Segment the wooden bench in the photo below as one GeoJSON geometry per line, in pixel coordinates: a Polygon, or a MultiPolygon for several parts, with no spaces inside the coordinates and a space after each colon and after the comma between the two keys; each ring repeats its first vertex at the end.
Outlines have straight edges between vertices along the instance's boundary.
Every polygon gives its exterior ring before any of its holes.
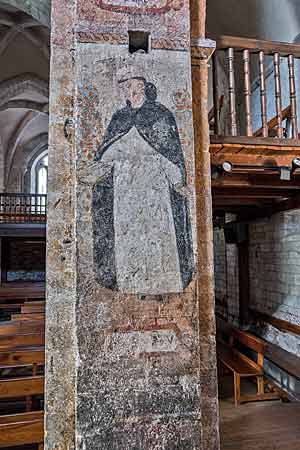
{"type": "Polygon", "coordinates": [[[19,414],[0,416],[0,448],[19,446],[30,444],[39,444],[39,450],[43,450],[44,430],[44,426],[43,411],[37,411],[39,412],[34,412],[19,414]]]}
{"type": "Polygon", "coordinates": [[[31,313],[45,313],[45,301],[37,301],[33,302],[27,302],[21,305],[21,312],[22,314],[31,313]]]}
{"type": "Polygon", "coordinates": [[[10,320],[12,321],[0,322],[0,336],[4,336],[16,334],[35,334],[44,332],[45,328],[45,324],[44,321],[37,320],[25,321],[16,321],[10,320]]]}
{"type": "Polygon", "coordinates": [[[24,349],[13,349],[6,351],[0,351],[0,368],[14,367],[14,368],[18,367],[31,366],[35,367],[39,365],[44,365],[45,361],[45,352],[44,348],[40,347],[24,349]]]}
{"type": "Polygon", "coordinates": [[[235,405],[237,406],[241,403],[255,401],[276,399],[280,398],[278,392],[265,392],[264,373],[263,367],[265,354],[267,349],[267,343],[259,338],[247,332],[242,331],[227,324],[223,324],[218,318],[217,323],[218,331],[217,338],[218,342],[217,347],[217,355],[220,362],[233,373],[234,379],[234,389],[235,405]],[[256,378],[257,390],[256,394],[252,395],[241,395],[241,378],[256,378]],[[256,362],[246,353],[246,349],[257,354],[256,362]],[[224,339],[224,333],[228,339],[224,339]]]}
{"type": "Polygon", "coordinates": [[[0,336],[0,351],[20,348],[24,347],[37,346],[44,346],[45,342],[45,337],[44,333],[32,333],[28,334],[16,334],[10,335],[0,336]]]}
{"type": "Polygon", "coordinates": [[[32,377],[24,377],[5,379],[0,380],[0,399],[24,397],[36,395],[42,395],[44,392],[44,376],[34,376],[32,377]]]}
{"type": "Polygon", "coordinates": [[[19,314],[12,314],[11,316],[11,320],[16,321],[31,321],[35,320],[40,321],[44,321],[45,319],[45,314],[43,313],[24,313],[19,314]]]}

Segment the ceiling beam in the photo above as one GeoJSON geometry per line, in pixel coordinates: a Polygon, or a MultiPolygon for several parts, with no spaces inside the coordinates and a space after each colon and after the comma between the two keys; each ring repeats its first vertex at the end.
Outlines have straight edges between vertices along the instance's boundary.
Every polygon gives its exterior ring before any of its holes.
{"type": "Polygon", "coordinates": [[[277,174],[275,175],[268,175],[263,173],[259,175],[246,173],[240,174],[230,173],[232,174],[225,174],[214,180],[212,180],[212,188],[221,188],[225,190],[234,188],[243,189],[251,188],[253,189],[268,188],[266,189],[299,190],[300,188],[300,176],[296,176],[294,175],[291,181],[282,181],[277,174]]]}
{"type": "Polygon", "coordinates": [[[275,154],[264,155],[262,154],[250,154],[238,153],[234,154],[229,152],[227,153],[220,153],[216,155],[211,155],[211,161],[212,165],[222,165],[226,161],[230,162],[231,164],[240,166],[239,171],[244,171],[249,172],[249,166],[256,166],[260,173],[263,168],[265,173],[269,172],[266,168],[276,170],[280,167],[291,167],[293,158],[297,157],[300,158],[300,148],[295,148],[290,151],[282,151],[275,154]]]}

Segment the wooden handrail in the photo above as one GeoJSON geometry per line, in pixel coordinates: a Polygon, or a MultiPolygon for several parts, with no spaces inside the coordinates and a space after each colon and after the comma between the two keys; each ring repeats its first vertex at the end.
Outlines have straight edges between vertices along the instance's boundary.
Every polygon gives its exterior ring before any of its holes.
{"type": "Polygon", "coordinates": [[[282,56],[288,56],[292,54],[295,58],[300,58],[300,44],[293,44],[282,42],[278,42],[239,37],[229,36],[221,36],[216,39],[217,43],[217,49],[221,50],[222,49],[224,50],[229,48],[233,48],[238,51],[243,51],[247,49],[252,53],[258,53],[261,51],[263,51],[265,55],[273,55],[278,52],[282,56]]]}

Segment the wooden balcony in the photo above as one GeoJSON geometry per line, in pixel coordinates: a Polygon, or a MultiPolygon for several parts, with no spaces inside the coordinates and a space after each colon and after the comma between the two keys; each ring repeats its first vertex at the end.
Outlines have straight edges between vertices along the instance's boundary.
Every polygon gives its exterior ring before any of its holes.
{"type": "Polygon", "coordinates": [[[213,106],[209,115],[211,134],[211,147],[213,202],[215,215],[222,215],[226,212],[236,213],[240,218],[248,219],[270,215],[276,212],[300,207],[300,143],[298,125],[298,87],[300,90],[300,45],[223,36],[217,42],[217,50],[214,56],[212,69],[213,91],[213,106]]]}
{"type": "Polygon", "coordinates": [[[11,193],[0,193],[0,225],[7,224],[13,224],[17,225],[24,224],[46,224],[47,206],[47,195],[41,194],[11,193]]]}

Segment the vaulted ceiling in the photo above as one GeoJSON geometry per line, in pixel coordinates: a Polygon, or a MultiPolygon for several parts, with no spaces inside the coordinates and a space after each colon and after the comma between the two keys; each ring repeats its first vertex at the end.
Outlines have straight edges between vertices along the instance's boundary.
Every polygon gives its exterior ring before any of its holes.
{"type": "MultiPolygon", "coordinates": [[[[47,142],[48,125],[49,69],[50,52],[49,47],[49,29],[46,23],[48,15],[44,14],[43,22],[10,5],[14,3],[22,4],[20,1],[7,0],[8,4],[0,2],[0,141],[0,190],[9,190],[11,185],[13,190],[17,190],[17,185],[12,178],[23,175],[14,173],[13,168],[17,156],[19,170],[23,170],[27,160],[31,158],[33,153],[38,146],[39,138],[47,142]]],[[[39,16],[38,11],[28,2],[23,2],[25,6],[35,11],[35,16],[39,16]]],[[[43,1],[39,0],[41,6],[43,1]]]]}

